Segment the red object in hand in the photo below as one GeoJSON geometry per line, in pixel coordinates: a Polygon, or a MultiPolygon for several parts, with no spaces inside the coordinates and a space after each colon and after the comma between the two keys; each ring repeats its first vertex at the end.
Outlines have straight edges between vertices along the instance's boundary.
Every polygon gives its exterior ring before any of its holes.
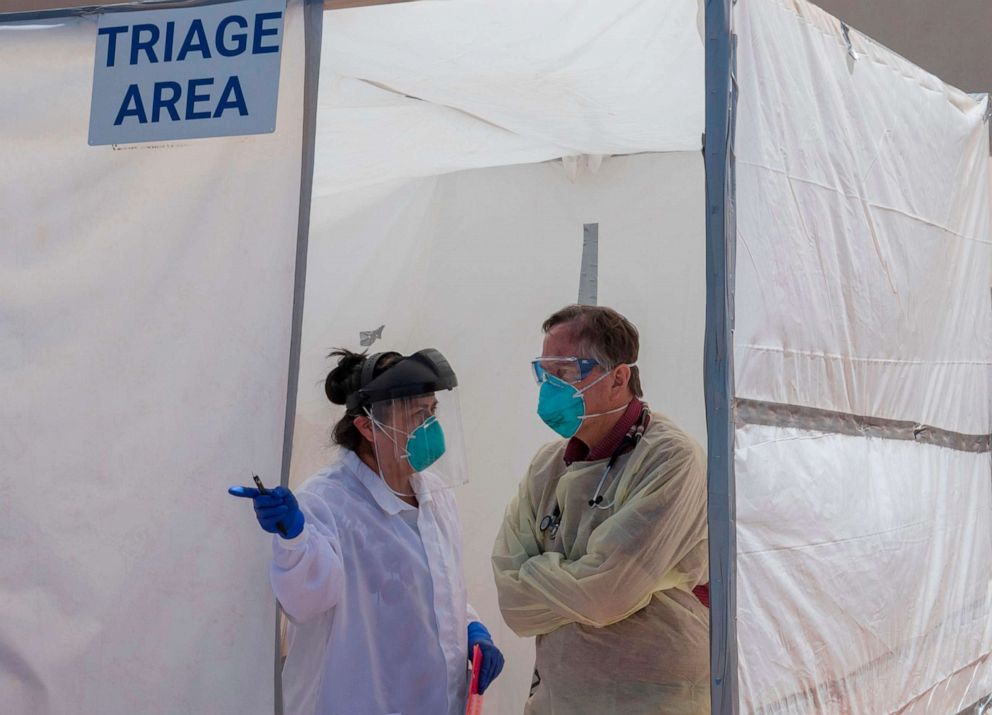
{"type": "Polygon", "coordinates": [[[693,593],[697,598],[706,608],[710,608],[710,604],[709,583],[697,586],[693,589],[693,593]]]}
{"type": "Polygon", "coordinates": [[[473,649],[472,668],[472,673],[466,710],[466,715],[482,715],[483,696],[478,693],[478,687],[480,674],[482,663],[482,653],[479,646],[475,645],[473,649]]]}

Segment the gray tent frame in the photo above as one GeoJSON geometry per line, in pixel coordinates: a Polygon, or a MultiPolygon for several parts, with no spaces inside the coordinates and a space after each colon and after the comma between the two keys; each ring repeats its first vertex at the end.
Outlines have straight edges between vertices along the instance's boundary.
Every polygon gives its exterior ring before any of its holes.
{"type": "Polygon", "coordinates": [[[706,193],[706,319],[704,357],[704,386],[706,409],[708,461],[708,507],[710,594],[710,665],[711,713],[723,715],[735,715],[738,711],[738,663],[736,617],[736,507],[734,465],[733,366],[734,276],[736,236],[734,142],[737,96],[736,71],[736,38],[732,31],[732,0],[707,0],[705,8],[705,121],[704,150],[706,193]]]}

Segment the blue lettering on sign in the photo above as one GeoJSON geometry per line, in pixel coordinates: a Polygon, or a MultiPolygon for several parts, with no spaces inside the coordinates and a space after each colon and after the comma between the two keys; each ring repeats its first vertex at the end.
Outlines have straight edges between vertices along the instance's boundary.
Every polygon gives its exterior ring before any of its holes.
{"type": "Polygon", "coordinates": [[[175,21],[170,21],[166,23],[165,53],[163,60],[165,62],[171,62],[173,57],[173,46],[175,27],[175,21]]]}
{"type": "Polygon", "coordinates": [[[139,89],[137,84],[130,84],[127,90],[122,104],[114,123],[115,126],[120,126],[125,118],[129,116],[135,116],[140,124],[145,124],[147,120],[139,89]]]}
{"type": "Polygon", "coordinates": [[[207,41],[207,39],[201,19],[194,19],[191,24],[177,57],[177,61],[183,61],[189,52],[194,51],[200,52],[204,59],[209,59],[211,56],[207,41]],[[193,40],[196,40],[196,44],[193,44],[193,40]]]}
{"type": "Polygon", "coordinates": [[[159,121],[161,109],[166,109],[170,117],[174,121],[179,121],[179,114],[175,107],[181,96],[182,92],[181,85],[175,82],[167,81],[155,83],[154,88],[152,111],[152,122],[154,123],[159,121]],[[167,99],[163,93],[168,89],[171,93],[167,99]]]}
{"type": "MultiPolygon", "coordinates": [[[[142,58],[150,64],[184,61],[193,53],[204,59],[213,57],[208,34],[201,19],[196,18],[191,23],[175,53],[175,36],[176,24],[173,20],[165,23],[164,37],[159,25],[146,23],[99,28],[98,34],[107,36],[107,51],[105,67],[115,67],[119,37],[130,35],[129,65],[138,65],[142,58]]],[[[229,15],[218,23],[214,37],[213,48],[221,57],[235,57],[248,51],[248,29],[250,24],[247,18],[241,15],[229,15]]],[[[258,13],[254,18],[250,53],[254,55],[279,52],[279,41],[274,44],[264,44],[268,38],[278,34],[279,27],[267,27],[266,23],[282,19],[283,12],[258,13]]]]}
{"type": "Polygon", "coordinates": [[[157,42],[159,38],[159,27],[153,24],[137,24],[132,29],[132,34],[130,60],[130,64],[134,65],[138,63],[138,53],[144,49],[149,62],[154,63],[158,61],[154,50],[154,46],[157,42]],[[142,40],[141,37],[144,32],[148,32],[148,40],[142,40]]]}
{"type": "Polygon", "coordinates": [[[260,13],[255,17],[255,21],[252,54],[260,54],[278,52],[278,45],[270,45],[264,46],[260,43],[264,37],[274,35],[278,33],[278,28],[264,28],[265,21],[277,19],[282,16],[282,12],[272,12],[268,13],[260,13]]]}
{"type": "MultiPolygon", "coordinates": [[[[158,123],[162,119],[163,109],[172,121],[220,118],[227,110],[237,110],[238,115],[245,116],[249,114],[242,86],[238,75],[232,75],[227,80],[212,111],[204,107],[213,99],[213,94],[201,91],[215,84],[214,77],[190,79],[184,91],[181,84],[171,81],[162,81],[154,83],[152,95],[150,123],[158,123]],[[177,106],[184,93],[186,100],[182,116],[177,106]]],[[[139,86],[131,83],[128,88],[114,123],[118,127],[129,117],[134,117],[138,124],[144,124],[149,122],[139,86]]]]}
{"type": "Polygon", "coordinates": [[[108,35],[108,54],[106,64],[107,67],[113,67],[115,63],[117,36],[121,33],[127,33],[129,29],[127,26],[102,27],[98,31],[98,35],[108,35]]]}
{"type": "Polygon", "coordinates": [[[218,25],[215,43],[218,53],[225,57],[233,57],[241,54],[247,49],[247,33],[241,33],[235,32],[231,34],[230,39],[234,41],[235,45],[233,49],[227,46],[225,40],[225,33],[229,25],[235,24],[243,30],[248,29],[248,22],[246,18],[236,15],[224,18],[218,25]]]}
{"type": "Polygon", "coordinates": [[[285,0],[233,0],[229,3],[210,4],[194,8],[169,8],[101,16],[98,26],[90,130],[90,144],[99,145],[122,141],[149,141],[164,137],[207,137],[270,132],[275,130],[280,58],[285,18],[285,0]]]}
{"type": "Polygon", "coordinates": [[[230,108],[236,108],[240,116],[248,116],[248,111],[240,82],[237,76],[231,76],[226,84],[222,93],[216,109],[213,114],[213,119],[222,116],[223,112],[230,108]]]}
{"type": "Polygon", "coordinates": [[[199,119],[208,119],[211,115],[210,111],[200,112],[195,111],[195,105],[199,102],[211,99],[209,94],[197,94],[196,90],[200,87],[212,85],[214,81],[213,78],[203,78],[199,79],[191,79],[188,84],[186,110],[185,118],[188,120],[199,119]]]}

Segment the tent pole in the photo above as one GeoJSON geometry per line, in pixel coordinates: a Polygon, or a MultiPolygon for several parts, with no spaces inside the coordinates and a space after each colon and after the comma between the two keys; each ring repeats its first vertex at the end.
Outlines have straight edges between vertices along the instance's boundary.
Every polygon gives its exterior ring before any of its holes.
{"type": "MultiPolygon", "coordinates": [[[[315,159],[315,138],[324,6],[322,0],[303,0],[305,53],[304,94],[304,107],[298,223],[290,350],[287,380],[287,391],[280,484],[287,487],[289,482],[295,424],[304,305],[313,178],[315,159]]],[[[274,661],[274,714],[283,714],[281,640],[280,623],[282,610],[276,605],[274,661]]]]}
{"type": "Polygon", "coordinates": [[[732,32],[732,0],[707,0],[705,8],[705,85],[706,95],[704,153],[706,180],[706,272],[707,296],[704,365],[708,441],[708,515],[711,604],[710,659],[711,712],[723,715],[736,715],[739,705],[738,696],[736,608],[736,547],[733,408],[734,383],[732,338],[734,313],[735,185],[733,150],[736,102],[736,39],[732,32]]]}

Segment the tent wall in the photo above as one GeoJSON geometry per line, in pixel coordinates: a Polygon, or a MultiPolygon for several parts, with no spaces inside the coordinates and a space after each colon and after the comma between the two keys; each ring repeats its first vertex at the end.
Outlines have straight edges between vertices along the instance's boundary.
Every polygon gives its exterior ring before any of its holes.
{"type": "Polygon", "coordinates": [[[268,540],[258,529],[248,504],[225,495],[227,484],[249,482],[253,469],[271,484],[279,481],[287,381],[303,149],[304,83],[304,29],[301,3],[291,1],[286,14],[276,132],[248,137],[96,147],[86,145],[97,26],[96,14],[0,25],[0,158],[7,179],[0,200],[4,225],[0,242],[0,482],[0,539],[5,547],[0,566],[0,712],[22,715],[272,712],[274,602],[267,584],[268,540]]]}
{"type": "Polygon", "coordinates": [[[958,712],[992,690],[992,548],[989,435],[992,379],[992,238],[989,227],[987,102],[960,93],[800,0],[753,0],[735,5],[740,99],[737,128],[736,449],[740,706],[747,712],[958,712]]]}

